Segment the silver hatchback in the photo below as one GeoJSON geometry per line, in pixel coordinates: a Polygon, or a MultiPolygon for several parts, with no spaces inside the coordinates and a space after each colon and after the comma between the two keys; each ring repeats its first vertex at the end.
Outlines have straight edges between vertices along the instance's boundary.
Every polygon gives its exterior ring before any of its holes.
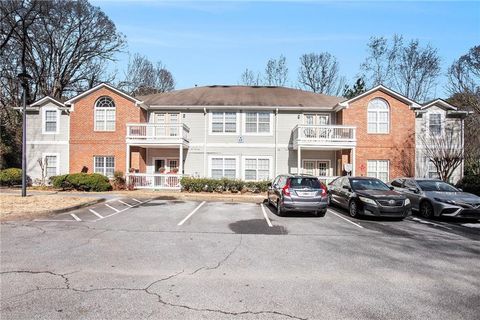
{"type": "Polygon", "coordinates": [[[287,211],[292,212],[312,212],[319,216],[324,216],[327,210],[327,187],[314,176],[304,175],[279,175],[274,180],[268,191],[267,197],[268,202],[276,207],[278,216],[283,216],[287,211]]]}

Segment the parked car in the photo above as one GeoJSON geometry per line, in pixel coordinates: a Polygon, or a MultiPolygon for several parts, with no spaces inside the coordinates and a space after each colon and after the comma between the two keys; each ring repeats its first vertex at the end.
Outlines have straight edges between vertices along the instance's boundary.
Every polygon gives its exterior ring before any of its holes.
{"type": "Polygon", "coordinates": [[[411,207],[410,200],[404,195],[394,190],[379,179],[367,177],[358,177],[344,176],[336,179],[329,184],[328,197],[329,204],[334,204],[349,210],[350,217],[357,217],[360,215],[405,218],[411,213],[411,207]]]}
{"type": "Polygon", "coordinates": [[[447,183],[437,179],[425,179],[403,178],[398,178],[391,182],[392,186],[398,191],[406,195],[411,201],[413,210],[419,211],[420,215],[426,218],[443,216],[473,218],[480,219],[480,197],[470,193],[463,192],[447,183]]]}
{"type": "Polygon", "coordinates": [[[267,193],[268,202],[276,207],[278,216],[283,216],[287,211],[294,212],[313,212],[318,216],[324,216],[327,209],[327,187],[314,176],[304,175],[278,175],[273,181],[267,193]]]}

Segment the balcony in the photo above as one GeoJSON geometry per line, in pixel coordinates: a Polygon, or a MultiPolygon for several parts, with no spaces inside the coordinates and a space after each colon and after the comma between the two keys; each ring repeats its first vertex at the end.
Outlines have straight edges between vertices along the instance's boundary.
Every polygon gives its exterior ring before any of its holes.
{"type": "Polygon", "coordinates": [[[127,124],[127,130],[126,143],[134,145],[173,145],[180,144],[188,146],[190,140],[189,136],[190,130],[187,125],[180,123],[169,124],[143,123],[136,123],[134,124],[127,124]]]}
{"type": "Polygon", "coordinates": [[[331,148],[337,149],[356,147],[356,128],[351,126],[331,125],[297,125],[293,130],[293,148],[297,150],[299,146],[303,148],[310,148],[314,149],[331,148]]]}

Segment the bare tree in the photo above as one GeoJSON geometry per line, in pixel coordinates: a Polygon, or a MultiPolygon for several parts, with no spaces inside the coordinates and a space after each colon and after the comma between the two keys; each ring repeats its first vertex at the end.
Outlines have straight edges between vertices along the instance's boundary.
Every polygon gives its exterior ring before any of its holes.
{"type": "Polygon", "coordinates": [[[120,83],[119,86],[128,92],[133,95],[142,95],[172,91],[175,87],[175,82],[173,76],[160,61],[155,66],[148,58],[137,53],[133,56],[128,65],[127,71],[125,76],[125,80],[120,83]]]}
{"type": "Polygon", "coordinates": [[[38,165],[40,166],[41,172],[41,177],[39,183],[41,186],[45,186],[46,184],[47,175],[48,159],[47,157],[41,158],[43,157],[39,157],[37,160],[38,165]]]}
{"type": "Polygon", "coordinates": [[[465,110],[474,112],[465,119],[465,165],[466,173],[470,173],[476,175],[480,175],[480,46],[475,46],[469,50],[469,52],[453,62],[448,71],[448,80],[447,89],[452,95],[449,102],[465,110]]]}
{"type": "Polygon", "coordinates": [[[282,54],[277,61],[277,59],[269,59],[265,69],[265,73],[264,84],[268,86],[284,86],[288,80],[288,68],[286,64],[286,59],[282,54]]]}
{"type": "Polygon", "coordinates": [[[423,132],[420,136],[423,154],[427,159],[433,163],[440,177],[444,181],[449,182],[454,172],[461,164],[464,158],[464,152],[461,139],[459,139],[460,131],[451,127],[447,127],[443,133],[437,135],[432,133],[423,132]]]}
{"type": "Polygon", "coordinates": [[[336,58],[328,52],[324,52],[319,54],[313,53],[305,54],[300,57],[300,67],[298,73],[298,81],[302,87],[317,93],[330,94],[332,95],[341,90],[341,86],[339,86],[339,64],[336,58]]]}
{"type": "Polygon", "coordinates": [[[405,44],[402,36],[395,35],[390,44],[386,38],[380,37],[373,37],[367,45],[369,54],[365,61],[361,66],[366,78],[371,86],[383,84],[391,87],[407,97],[413,100],[425,101],[428,97],[436,82],[441,70],[440,65],[440,58],[438,55],[437,50],[429,45],[422,47],[418,40],[412,40],[405,44]]]}
{"type": "Polygon", "coordinates": [[[241,75],[240,84],[248,86],[257,86],[261,85],[261,81],[260,76],[258,73],[256,74],[251,70],[247,68],[246,68],[244,72],[241,75]]]}

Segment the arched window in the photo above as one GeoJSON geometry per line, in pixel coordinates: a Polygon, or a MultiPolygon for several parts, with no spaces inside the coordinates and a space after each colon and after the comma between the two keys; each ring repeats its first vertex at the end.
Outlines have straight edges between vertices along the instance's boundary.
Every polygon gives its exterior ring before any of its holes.
{"type": "Polygon", "coordinates": [[[390,108],[387,102],[383,99],[379,98],[375,98],[370,101],[368,105],[368,109],[367,124],[368,125],[367,132],[370,133],[389,133],[389,118],[390,120],[389,112],[390,108]]]}
{"type": "Polygon", "coordinates": [[[115,120],[116,114],[114,101],[110,97],[106,96],[102,96],[96,101],[95,106],[95,131],[115,131],[115,120]]]}

